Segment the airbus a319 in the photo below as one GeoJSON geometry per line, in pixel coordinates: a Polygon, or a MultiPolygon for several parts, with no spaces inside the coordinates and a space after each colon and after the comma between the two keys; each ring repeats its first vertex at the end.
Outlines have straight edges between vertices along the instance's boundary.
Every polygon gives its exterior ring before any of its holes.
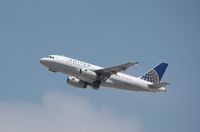
{"type": "Polygon", "coordinates": [[[57,55],[50,55],[48,56],[40,59],[40,63],[46,67],[50,71],[55,72],[59,72],[70,76],[67,79],[67,83],[72,86],[82,88],[86,88],[89,86],[93,88],[94,89],[99,89],[100,86],[106,87],[110,87],[127,90],[138,91],[159,92],[166,92],[166,90],[165,86],[169,84],[170,83],[165,82],[161,82],[162,77],[168,65],[167,63],[161,63],[155,67],[145,74],[139,77],[135,77],[124,73],[122,72],[124,71],[130,67],[138,64],[138,62],[130,62],[123,64],[111,67],[105,68],[85,62],[74,59],[68,57],[57,55]]]}

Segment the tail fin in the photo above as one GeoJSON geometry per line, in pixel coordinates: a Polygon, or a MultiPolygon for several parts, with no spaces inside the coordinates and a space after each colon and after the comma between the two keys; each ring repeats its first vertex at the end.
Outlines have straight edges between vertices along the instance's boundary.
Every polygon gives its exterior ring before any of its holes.
{"type": "Polygon", "coordinates": [[[141,79],[151,82],[155,84],[156,84],[160,82],[165,71],[168,65],[167,63],[161,63],[154,68],[145,74],[146,75],[141,76],[141,79]]]}

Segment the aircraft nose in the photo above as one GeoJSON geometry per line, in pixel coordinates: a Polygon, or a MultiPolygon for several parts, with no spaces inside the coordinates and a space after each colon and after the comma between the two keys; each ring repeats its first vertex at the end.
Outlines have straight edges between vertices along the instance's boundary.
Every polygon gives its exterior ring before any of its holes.
{"type": "Polygon", "coordinates": [[[44,65],[45,65],[47,61],[46,58],[41,58],[40,61],[41,64],[44,65]]]}

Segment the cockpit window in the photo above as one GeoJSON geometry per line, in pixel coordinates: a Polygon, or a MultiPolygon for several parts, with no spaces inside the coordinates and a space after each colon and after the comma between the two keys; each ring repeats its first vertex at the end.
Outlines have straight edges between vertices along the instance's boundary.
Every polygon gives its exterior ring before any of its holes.
{"type": "Polygon", "coordinates": [[[52,56],[48,56],[48,58],[54,59],[54,57],[52,56]]]}

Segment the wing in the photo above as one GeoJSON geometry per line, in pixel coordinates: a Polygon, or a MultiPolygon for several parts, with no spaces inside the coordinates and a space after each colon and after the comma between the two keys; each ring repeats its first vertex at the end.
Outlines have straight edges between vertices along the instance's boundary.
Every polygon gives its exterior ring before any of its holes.
{"type": "Polygon", "coordinates": [[[115,66],[107,68],[101,69],[94,71],[99,74],[100,74],[105,77],[110,77],[110,76],[119,72],[124,71],[128,68],[134,65],[138,64],[138,62],[133,62],[135,63],[132,62],[128,62],[130,63],[127,63],[115,66]]]}

